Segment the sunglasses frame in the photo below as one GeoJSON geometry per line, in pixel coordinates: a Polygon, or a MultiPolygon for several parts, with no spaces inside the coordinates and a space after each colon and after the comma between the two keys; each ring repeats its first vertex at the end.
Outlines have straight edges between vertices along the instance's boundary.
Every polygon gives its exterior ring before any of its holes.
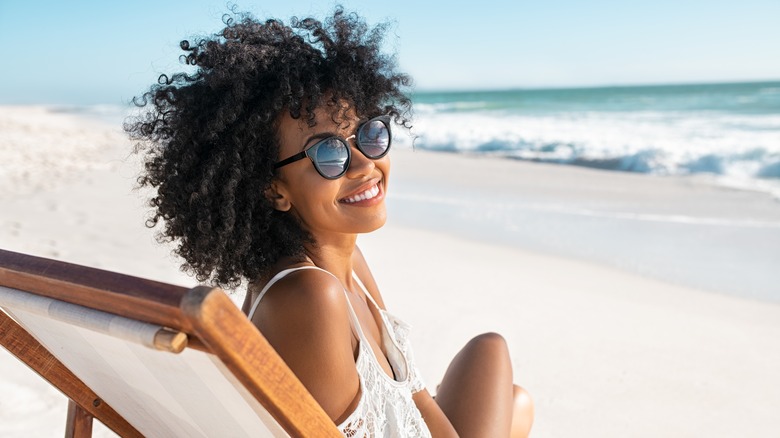
{"type": "Polygon", "coordinates": [[[278,162],[274,164],[274,169],[276,169],[308,157],[311,161],[318,173],[324,178],[334,180],[343,176],[347,171],[351,163],[352,153],[348,140],[354,138],[357,149],[365,156],[370,159],[375,160],[382,158],[388,153],[392,144],[392,133],[390,126],[391,119],[389,115],[382,115],[368,120],[358,126],[356,133],[346,138],[339,136],[331,136],[318,141],[301,152],[278,162]],[[346,147],[347,157],[344,168],[338,175],[332,176],[328,176],[323,173],[315,159],[316,153],[319,146],[333,139],[339,141],[346,147]],[[384,152],[377,156],[372,156],[368,155],[360,144],[358,135],[361,129],[373,121],[379,121],[384,124],[388,134],[388,144],[384,152]]]}

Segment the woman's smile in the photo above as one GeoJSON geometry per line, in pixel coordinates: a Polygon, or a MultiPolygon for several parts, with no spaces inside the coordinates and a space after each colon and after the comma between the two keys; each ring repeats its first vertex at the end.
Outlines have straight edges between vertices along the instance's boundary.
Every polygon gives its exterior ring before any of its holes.
{"type": "Polygon", "coordinates": [[[369,187],[365,189],[365,185],[349,195],[339,200],[339,203],[347,204],[353,206],[367,207],[375,205],[381,202],[384,198],[384,192],[381,187],[381,180],[377,181],[371,182],[369,187]]]}

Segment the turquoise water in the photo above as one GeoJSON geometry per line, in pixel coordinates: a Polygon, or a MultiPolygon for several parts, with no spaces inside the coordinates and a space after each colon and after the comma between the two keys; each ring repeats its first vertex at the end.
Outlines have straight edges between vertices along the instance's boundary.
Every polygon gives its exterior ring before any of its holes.
{"type": "Polygon", "coordinates": [[[498,155],[511,158],[643,173],[664,174],[709,174],[728,184],[780,193],[780,82],[614,87],[595,88],[416,93],[413,97],[415,104],[415,147],[432,150],[498,155]]]}
{"type": "Polygon", "coordinates": [[[450,112],[484,110],[526,114],[591,111],[608,112],[626,112],[649,111],[668,112],[672,111],[729,113],[733,114],[780,115],[780,82],[762,82],[758,83],[664,85],[620,87],[515,90],[470,92],[421,92],[414,95],[414,102],[425,107],[432,106],[438,111],[450,112]]]}

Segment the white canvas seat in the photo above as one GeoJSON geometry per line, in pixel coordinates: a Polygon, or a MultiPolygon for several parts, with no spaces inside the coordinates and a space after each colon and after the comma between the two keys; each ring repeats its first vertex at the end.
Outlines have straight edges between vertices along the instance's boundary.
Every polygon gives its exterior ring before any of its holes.
{"type": "Polygon", "coordinates": [[[232,437],[341,436],[336,427],[262,336],[221,290],[203,287],[188,289],[100,270],[0,250],[0,343],[71,399],[67,436],[90,436],[92,416],[122,436],[179,437],[232,437]]]}

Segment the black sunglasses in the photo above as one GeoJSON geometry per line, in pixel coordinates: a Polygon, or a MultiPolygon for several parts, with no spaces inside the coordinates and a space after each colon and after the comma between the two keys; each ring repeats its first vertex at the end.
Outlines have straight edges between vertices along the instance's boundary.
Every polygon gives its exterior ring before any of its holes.
{"type": "Polygon", "coordinates": [[[351,149],[347,141],[354,137],[358,149],[368,158],[376,160],[386,155],[391,146],[390,116],[385,115],[373,118],[360,125],[355,134],[346,139],[338,136],[332,136],[321,140],[299,153],[276,163],[273,169],[277,169],[288,164],[298,161],[308,156],[318,173],[326,179],[337,179],[344,175],[349,167],[351,160],[351,149]]]}

